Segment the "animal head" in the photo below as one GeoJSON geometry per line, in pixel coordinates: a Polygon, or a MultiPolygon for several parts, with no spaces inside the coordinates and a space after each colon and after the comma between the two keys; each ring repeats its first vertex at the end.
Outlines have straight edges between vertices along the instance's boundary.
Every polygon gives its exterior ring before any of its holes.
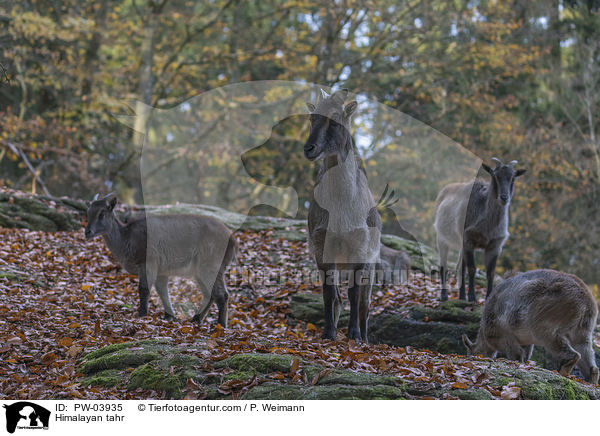
{"type": "Polygon", "coordinates": [[[98,199],[98,193],[96,195],[90,204],[87,210],[87,225],[85,229],[85,234],[86,240],[97,236],[106,234],[114,217],[113,212],[117,202],[117,198],[115,197],[110,198],[113,194],[109,194],[101,199],[98,199]]]}
{"type": "Polygon", "coordinates": [[[491,158],[497,164],[493,169],[485,164],[482,164],[483,169],[490,174],[492,179],[492,190],[495,194],[498,201],[503,205],[508,205],[510,202],[514,193],[514,183],[516,178],[522,176],[526,171],[526,169],[515,170],[515,166],[518,162],[514,160],[507,164],[503,164],[498,158],[491,158]]]}
{"type": "Polygon", "coordinates": [[[462,334],[462,341],[466,348],[468,356],[475,355],[481,355],[489,357],[493,355],[494,350],[489,347],[486,342],[482,338],[482,334],[478,333],[475,343],[470,340],[466,334],[462,334]]]}
{"type": "Polygon", "coordinates": [[[315,105],[307,101],[307,106],[310,112],[311,130],[308,138],[304,146],[304,154],[307,159],[313,161],[327,155],[341,154],[344,161],[350,149],[350,132],[351,118],[357,108],[357,101],[345,102],[348,96],[348,89],[341,89],[329,96],[325,91],[321,90],[322,96],[315,105]]]}

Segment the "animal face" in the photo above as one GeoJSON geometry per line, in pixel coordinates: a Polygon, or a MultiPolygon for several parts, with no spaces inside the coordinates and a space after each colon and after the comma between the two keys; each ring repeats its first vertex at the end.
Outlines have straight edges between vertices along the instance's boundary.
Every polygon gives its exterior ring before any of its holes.
{"type": "Polygon", "coordinates": [[[481,334],[479,332],[476,342],[474,343],[470,340],[466,334],[462,334],[462,341],[465,346],[467,350],[467,356],[476,355],[482,355],[488,357],[492,356],[494,354],[494,350],[490,348],[480,338],[481,334]]]}
{"type": "Polygon", "coordinates": [[[113,218],[113,211],[118,199],[114,196],[110,201],[105,198],[100,200],[93,201],[88,208],[87,213],[87,221],[88,223],[85,229],[85,237],[87,239],[106,234],[110,228],[110,224],[113,218]]]}
{"type": "Polygon", "coordinates": [[[343,89],[329,96],[323,92],[323,98],[318,102],[316,106],[311,103],[306,103],[310,113],[311,128],[309,136],[304,146],[304,154],[306,158],[312,161],[328,155],[342,153],[344,160],[349,150],[345,150],[343,147],[347,146],[350,133],[350,120],[357,107],[356,101],[352,101],[344,105],[345,100],[348,94],[347,90],[343,89]]]}
{"type": "Polygon", "coordinates": [[[502,164],[499,160],[494,159],[497,163],[496,167],[493,169],[483,163],[483,168],[492,176],[492,185],[496,194],[496,199],[503,205],[508,205],[513,197],[514,191],[514,183],[516,178],[524,174],[527,170],[523,169],[515,170],[514,165],[518,162],[514,161],[508,164],[502,164]]]}

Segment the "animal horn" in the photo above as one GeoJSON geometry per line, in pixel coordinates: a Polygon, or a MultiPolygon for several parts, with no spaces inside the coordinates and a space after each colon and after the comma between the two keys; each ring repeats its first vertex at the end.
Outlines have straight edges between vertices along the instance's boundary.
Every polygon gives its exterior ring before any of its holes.
{"type": "Polygon", "coordinates": [[[516,160],[512,160],[509,164],[509,165],[514,166],[518,164],[518,161],[516,160]]]}
{"type": "Polygon", "coordinates": [[[328,98],[330,95],[322,89],[320,89],[321,93],[321,97],[324,99],[328,98]]]}
{"type": "Polygon", "coordinates": [[[495,162],[497,166],[500,165],[502,165],[502,163],[498,158],[494,157],[491,160],[495,162]]]}
{"type": "Polygon", "coordinates": [[[462,337],[463,341],[469,348],[473,348],[474,344],[473,343],[468,337],[466,334],[463,334],[462,337]]]}
{"type": "Polygon", "coordinates": [[[95,195],[92,201],[94,201],[98,200],[99,196],[99,193],[95,194],[95,195]]]}
{"type": "Polygon", "coordinates": [[[103,197],[104,201],[105,200],[114,195],[114,192],[112,192],[103,197]]]}

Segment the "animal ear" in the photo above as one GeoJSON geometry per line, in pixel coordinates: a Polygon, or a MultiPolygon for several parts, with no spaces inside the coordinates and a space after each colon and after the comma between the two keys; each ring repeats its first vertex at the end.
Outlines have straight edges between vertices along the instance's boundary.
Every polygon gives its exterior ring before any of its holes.
{"type": "Polygon", "coordinates": [[[306,102],[306,105],[310,113],[314,113],[316,108],[315,105],[309,102],[306,102]]]}
{"type": "Polygon", "coordinates": [[[515,177],[519,177],[526,173],[527,170],[525,169],[520,169],[516,171],[515,176],[515,177]]]}
{"type": "Polygon", "coordinates": [[[465,346],[469,352],[473,352],[473,345],[475,345],[471,342],[466,334],[463,334],[462,337],[462,341],[465,346]]]}
{"type": "Polygon", "coordinates": [[[358,106],[356,101],[350,101],[344,108],[344,113],[347,118],[348,118],[356,111],[357,107],[358,106]]]}
{"type": "Polygon", "coordinates": [[[484,163],[482,163],[482,165],[483,169],[491,175],[493,174],[493,170],[489,166],[484,163]]]}
{"type": "Polygon", "coordinates": [[[112,211],[115,207],[117,203],[117,197],[113,197],[109,202],[109,210],[112,211]]]}

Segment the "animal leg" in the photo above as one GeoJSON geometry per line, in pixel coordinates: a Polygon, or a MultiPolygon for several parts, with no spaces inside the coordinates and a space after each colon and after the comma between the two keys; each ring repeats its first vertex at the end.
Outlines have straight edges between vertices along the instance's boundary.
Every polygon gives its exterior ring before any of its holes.
{"type": "Polygon", "coordinates": [[[168,276],[158,276],[156,279],[155,286],[163,305],[165,312],[165,320],[172,320],[176,318],[175,313],[170,302],[168,287],[168,276]]]}
{"type": "Polygon", "coordinates": [[[227,328],[228,320],[228,302],[229,296],[223,277],[220,272],[216,279],[213,289],[212,293],[212,297],[217,304],[218,310],[218,321],[222,327],[227,328]]]}
{"type": "Polygon", "coordinates": [[[360,287],[359,315],[360,331],[362,340],[364,343],[368,343],[368,322],[370,307],[370,301],[372,286],[373,284],[371,279],[367,284],[361,284],[360,287]]]}
{"type": "Polygon", "coordinates": [[[580,342],[573,345],[576,351],[580,353],[581,359],[576,363],[577,367],[581,372],[585,380],[594,384],[598,384],[599,372],[596,364],[594,350],[591,342],[587,341],[580,342]]]}
{"type": "Polygon", "coordinates": [[[138,315],[141,317],[146,316],[148,312],[148,306],[150,290],[154,283],[156,276],[156,270],[152,267],[150,263],[146,265],[142,265],[139,270],[139,289],[138,287],[140,303],[138,311],[138,315]]]}
{"type": "Polygon", "coordinates": [[[447,277],[447,266],[448,246],[438,240],[437,244],[438,246],[438,250],[440,258],[440,268],[441,290],[441,301],[445,301],[448,300],[447,277]]]}
{"type": "Polygon", "coordinates": [[[359,308],[360,288],[359,283],[355,282],[348,290],[348,296],[350,303],[350,316],[348,326],[348,338],[360,341],[359,315],[359,308]]]}
{"type": "Polygon", "coordinates": [[[573,348],[565,336],[557,336],[546,348],[550,353],[560,364],[560,368],[559,373],[564,376],[568,376],[575,365],[580,360],[581,354],[574,349],[573,348]]]}
{"type": "Polygon", "coordinates": [[[491,250],[486,250],[485,255],[485,262],[486,270],[487,284],[486,301],[491,294],[493,290],[493,285],[496,266],[497,260],[500,254],[496,249],[491,250]]]}
{"type": "Polygon", "coordinates": [[[337,329],[337,327],[342,306],[341,301],[341,297],[338,286],[335,286],[335,291],[337,296],[335,300],[334,313],[334,325],[337,329]]]}
{"type": "Polygon", "coordinates": [[[209,288],[204,284],[201,278],[196,277],[196,281],[203,295],[202,305],[198,311],[191,320],[199,324],[203,321],[211,306],[214,301],[213,294],[209,288]]]}
{"type": "Polygon", "coordinates": [[[464,260],[463,260],[466,264],[468,272],[469,280],[469,288],[468,299],[471,303],[476,301],[475,288],[475,275],[476,271],[474,251],[470,249],[463,249],[464,260]]]}
{"type": "Polygon", "coordinates": [[[464,257],[461,251],[461,255],[459,257],[459,263],[457,267],[460,277],[459,299],[466,300],[466,284],[465,280],[466,264],[465,265],[464,257]]]}
{"type": "Polygon", "coordinates": [[[325,283],[323,284],[324,322],[324,331],[322,335],[322,339],[329,339],[335,341],[336,337],[336,331],[337,327],[336,322],[336,311],[338,311],[337,306],[340,304],[338,298],[338,291],[335,285],[325,283]]]}

